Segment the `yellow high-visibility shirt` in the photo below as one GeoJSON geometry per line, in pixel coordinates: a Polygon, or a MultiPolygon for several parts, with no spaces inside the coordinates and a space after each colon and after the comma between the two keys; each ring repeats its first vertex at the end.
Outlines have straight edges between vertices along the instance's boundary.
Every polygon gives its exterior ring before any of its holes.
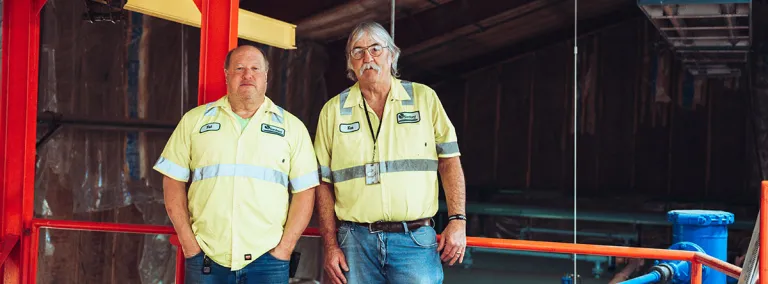
{"type": "Polygon", "coordinates": [[[434,216],[438,208],[438,158],[460,156],[455,130],[434,90],[424,84],[393,79],[384,110],[381,129],[378,137],[375,158],[372,133],[377,133],[380,120],[363,98],[358,83],[328,101],[321,110],[314,144],[323,181],[333,184],[336,199],[335,212],[339,220],[367,223],[379,221],[410,221],[434,216]],[[365,164],[374,162],[379,167],[380,184],[366,184],[365,164]]]}
{"type": "Polygon", "coordinates": [[[243,130],[226,96],[214,102],[199,106],[186,113],[171,136],[154,169],[175,180],[186,182],[191,178],[192,182],[188,194],[188,206],[192,230],[203,252],[218,264],[238,270],[276,246],[281,239],[289,207],[289,189],[294,193],[315,187],[319,184],[316,159],[307,129],[299,119],[276,105],[267,97],[243,130]]]}

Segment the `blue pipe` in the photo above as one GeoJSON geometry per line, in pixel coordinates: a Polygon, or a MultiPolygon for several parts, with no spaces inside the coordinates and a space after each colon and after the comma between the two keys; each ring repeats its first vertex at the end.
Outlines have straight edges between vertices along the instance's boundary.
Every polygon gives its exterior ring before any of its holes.
{"type": "MultiPolygon", "coordinates": [[[[723,261],[727,261],[728,226],[734,222],[734,214],[722,211],[700,210],[673,210],[668,213],[669,220],[673,225],[673,236],[672,241],[676,244],[683,244],[687,242],[693,243],[697,245],[707,254],[723,261]]],[[[702,279],[702,284],[721,284],[726,282],[726,275],[713,269],[707,276],[702,279]]]]}
{"type": "Polygon", "coordinates": [[[655,271],[650,272],[650,273],[631,279],[618,283],[621,284],[638,284],[655,283],[659,282],[661,280],[661,276],[659,272],[655,271]]]}

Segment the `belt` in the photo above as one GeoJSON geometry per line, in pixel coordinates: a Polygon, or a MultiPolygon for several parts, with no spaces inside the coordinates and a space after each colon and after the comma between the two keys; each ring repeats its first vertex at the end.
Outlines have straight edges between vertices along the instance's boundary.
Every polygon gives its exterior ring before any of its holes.
{"type": "Polygon", "coordinates": [[[423,226],[430,226],[431,222],[431,218],[426,218],[418,220],[401,222],[384,222],[366,223],[362,223],[352,222],[359,226],[367,227],[371,233],[382,232],[405,232],[405,227],[406,225],[409,231],[418,229],[423,226]]]}

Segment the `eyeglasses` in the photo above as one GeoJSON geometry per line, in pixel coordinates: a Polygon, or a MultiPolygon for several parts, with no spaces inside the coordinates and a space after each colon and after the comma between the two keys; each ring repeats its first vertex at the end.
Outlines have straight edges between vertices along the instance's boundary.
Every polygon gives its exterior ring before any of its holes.
{"type": "Polygon", "coordinates": [[[374,44],[366,48],[360,47],[353,48],[350,53],[351,57],[357,60],[357,59],[361,59],[364,55],[366,51],[373,57],[377,57],[381,55],[385,47],[378,44],[374,44]]]}

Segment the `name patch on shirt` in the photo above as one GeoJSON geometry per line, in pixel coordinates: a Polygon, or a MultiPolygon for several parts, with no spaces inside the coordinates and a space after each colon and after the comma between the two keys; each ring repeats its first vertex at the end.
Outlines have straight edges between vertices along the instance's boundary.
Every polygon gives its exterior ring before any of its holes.
{"type": "Polygon", "coordinates": [[[201,127],[199,132],[202,133],[210,131],[216,131],[220,130],[220,123],[213,122],[215,123],[210,123],[206,124],[201,127]]]}
{"type": "Polygon", "coordinates": [[[265,133],[277,135],[283,137],[285,136],[285,130],[282,128],[263,123],[261,126],[261,131],[265,133]]]}
{"type": "Polygon", "coordinates": [[[401,112],[397,114],[397,122],[398,124],[411,123],[416,123],[420,121],[420,115],[419,111],[414,111],[416,112],[401,112]]]}
{"type": "Polygon", "coordinates": [[[358,122],[354,122],[354,123],[342,124],[341,123],[339,127],[341,133],[349,133],[354,132],[360,129],[360,123],[358,122]]]}

